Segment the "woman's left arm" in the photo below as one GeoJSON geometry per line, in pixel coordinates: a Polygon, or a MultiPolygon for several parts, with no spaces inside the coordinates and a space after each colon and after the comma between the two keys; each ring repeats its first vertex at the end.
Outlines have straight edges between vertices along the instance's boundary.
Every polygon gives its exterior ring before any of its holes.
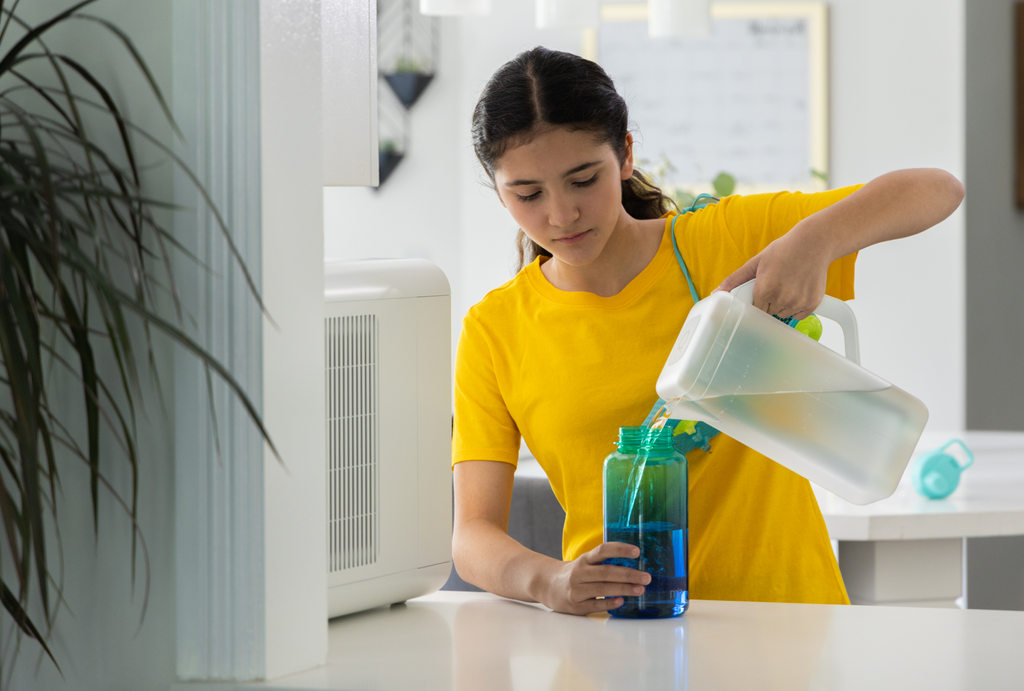
{"type": "Polygon", "coordinates": [[[800,319],[809,315],[820,303],[824,295],[828,267],[834,260],[880,242],[906,237],[922,232],[947,218],[961,203],[964,193],[963,185],[952,175],[939,169],[911,169],[891,172],[874,179],[849,196],[799,222],[785,235],[773,242],[726,279],[716,290],[730,290],[754,278],[758,279],[755,289],[754,303],[758,308],[781,317],[793,316],[800,319]]]}

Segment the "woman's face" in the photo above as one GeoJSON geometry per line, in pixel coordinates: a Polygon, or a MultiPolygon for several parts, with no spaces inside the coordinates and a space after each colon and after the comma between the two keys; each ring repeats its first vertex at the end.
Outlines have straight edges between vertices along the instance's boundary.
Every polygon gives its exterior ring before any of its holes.
{"type": "Polygon", "coordinates": [[[610,144],[600,143],[592,132],[554,127],[537,134],[529,142],[508,150],[499,160],[495,173],[495,185],[500,199],[527,236],[559,260],[573,266],[587,265],[601,255],[620,220],[626,215],[621,203],[621,182],[632,174],[631,136],[627,135],[627,157],[621,166],[610,144]]]}

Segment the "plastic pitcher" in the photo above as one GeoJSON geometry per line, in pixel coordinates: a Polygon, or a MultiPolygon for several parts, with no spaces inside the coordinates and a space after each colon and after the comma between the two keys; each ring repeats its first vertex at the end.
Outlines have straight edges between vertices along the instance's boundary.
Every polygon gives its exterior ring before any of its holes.
{"type": "Polygon", "coordinates": [[[657,394],[667,401],[671,417],[705,422],[804,477],[855,504],[867,504],[892,495],[910,459],[929,416],[923,402],[860,366],[856,319],[848,304],[828,296],[814,312],[839,324],[844,333],[845,358],[753,306],[753,280],[729,292],[715,292],[691,309],[657,382],[657,394]]]}

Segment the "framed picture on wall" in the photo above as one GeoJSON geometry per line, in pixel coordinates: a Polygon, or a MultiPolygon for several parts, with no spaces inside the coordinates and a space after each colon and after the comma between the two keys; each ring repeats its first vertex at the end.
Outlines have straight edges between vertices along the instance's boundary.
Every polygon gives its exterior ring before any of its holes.
{"type": "Polygon", "coordinates": [[[818,191],[829,187],[827,6],[825,2],[745,3],[721,2],[711,4],[712,29],[710,37],[674,39],[648,38],[647,3],[604,3],[600,28],[584,31],[583,55],[603,65],[628,103],[641,166],[656,173],[660,184],[700,192],[711,191],[711,181],[722,171],[737,179],[737,192],[748,193],[781,190],[818,191]]]}

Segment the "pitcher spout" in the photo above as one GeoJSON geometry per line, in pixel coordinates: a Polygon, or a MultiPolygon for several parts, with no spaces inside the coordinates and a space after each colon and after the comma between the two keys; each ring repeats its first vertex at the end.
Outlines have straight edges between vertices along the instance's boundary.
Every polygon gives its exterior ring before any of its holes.
{"type": "Polygon", "coordinates": [[[721,422],[718,418],[706,410],[697,403],[688,399],[682,398],[666,401],[666,409],[671,419],[690,420],[697,422],[705,422],[711,424],[721,422]]]}

